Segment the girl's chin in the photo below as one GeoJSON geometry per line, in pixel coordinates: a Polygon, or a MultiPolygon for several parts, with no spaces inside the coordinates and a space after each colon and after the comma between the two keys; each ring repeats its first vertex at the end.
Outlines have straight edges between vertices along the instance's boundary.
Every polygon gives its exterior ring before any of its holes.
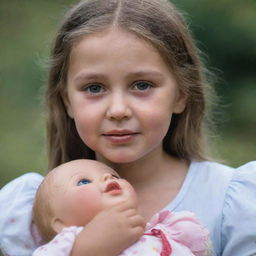
{"type": "Polygon", "coordinates": [[[126,164],[131,163],[136,161],[136,160],[129,158],[106,158],[108,162],[110,162],[114,164],[126,164]]]}
{"type": "Polygon", "coordinates": [[[139,159],[141,158],[139,157],[134,155],[120,154],[116,155],[110,155],[103,157],[108,160],[107,161],[117,164],[125,164],[135,162],[139,159]]]}

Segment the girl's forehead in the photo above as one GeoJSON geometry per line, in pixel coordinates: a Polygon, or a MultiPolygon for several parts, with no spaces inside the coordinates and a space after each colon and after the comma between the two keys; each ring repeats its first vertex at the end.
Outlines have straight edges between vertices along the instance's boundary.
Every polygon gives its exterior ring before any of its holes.
{"type": "Polygon", "coordinates": [[[67,75],[67,79],[68,85],[80,84],[85,80],[95,78],[96,76],[100,77],[117,79],[130,76],[133,74],[140,72],[155,72],[167,75],[171,74],[170,66],[166,62],[159,50],[149,41],[138,36],[132,32],[121,29],[113,29],[100,34],[94,34],[83,37],[71,50],[67,75]]]}
{"type": "MultiPolygon", "coordinates": [[[[94,33],[82,36],[77,39],[74,43],[71,49],[70,55],[72,60],[72,56],[78,51],[78,55],[81,55],[81,50],[88,49],[95,49],[98,51],[100,47],[105,52],[111,52],[111,54],[116,54],[111,50],[125,47],[127,51],[127,45],[143,45],[142,48],[148,48],[151,52],[152,50],[158,53],[157,49],[149,40],[142,37],[138,35],[134,32],[129,30],[117,27],[118,28],[111,28],[110,28],[94,33]],[[106,43],[108,43],[108,47],[106,47],[106,43]]],[[[127,56],[129,56],[128,51],[127,56]]],[[[129,51],[131,51],[130,47],[129,51]]]]}

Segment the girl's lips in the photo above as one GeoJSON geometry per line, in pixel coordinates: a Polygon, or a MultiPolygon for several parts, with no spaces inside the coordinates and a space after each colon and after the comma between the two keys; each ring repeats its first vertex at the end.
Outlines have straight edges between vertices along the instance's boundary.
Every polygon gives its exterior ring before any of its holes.
{"type": "Polygon", "coordinates": [[[113,130],[103,134],[104,137],[108,140],[113,143],[127,143],[129,142],[140,133],[129,130],[113,130]]]}
{"type": "Polygon", "coordinates": [[[120,194],[122,190],[121,189],[120,185],[116,182],[114,181],[112,181],[108,183],[104,191],[104,193],[109,193],[113,195],[115,195],[120,194]]]}
{"type": "Polygon", "coordinates": [[[134,135],[139,133],[131,130],[126,129],[124,130],[111,130],[105,133],[103,133],[103,136],[119,136],[122,137],[120,136],[134,135]]]}

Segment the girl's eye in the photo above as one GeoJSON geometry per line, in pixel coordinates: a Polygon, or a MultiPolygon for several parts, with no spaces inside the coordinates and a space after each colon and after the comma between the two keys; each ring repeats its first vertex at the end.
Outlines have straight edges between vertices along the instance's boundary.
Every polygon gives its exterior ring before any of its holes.
{"type": "Polygon", "coordinates": [[[133,86],[133,89],[141,91],[144,91],[150,89],[152,86],[152,84],[146,81],[140,81],[136,82],[133,86]]]}
{"type": "Polygon", "coordinates": [[[84,90],[92,94],[95,94],[103,92],[104,90],[103,86],[99,84],[92,84],[88,86],[84,89],[84,90]]]}
{"type": "Polygon", "coordinates": [[[87,179],[80,179],[82,180],[78,181],[77,186],[80,186],[88,184],[92,182],[93,181],[91,181],[87,179]]]}

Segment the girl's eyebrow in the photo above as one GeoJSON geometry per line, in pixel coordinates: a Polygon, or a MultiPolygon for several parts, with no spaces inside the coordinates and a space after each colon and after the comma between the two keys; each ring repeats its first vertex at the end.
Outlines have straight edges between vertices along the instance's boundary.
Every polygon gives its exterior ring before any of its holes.
{"type": "Polygon", "coordinates": [[[76,77],[75,75],[74,81],[77,82],[85,80],[93,80],[102,79],[106,79],[106,75],[97,73],[90,73],[83,72],[79,73],[76,77]]]}
{"type": "Polygon", "coordinates": [[[132,72],[127,75],[128,79],[130,77],[150,77],[163,78],[164,75],[161,72],[153,70],[141,70],[143,71],[138,71],[132,72]]]}
{"type": "Polygon", "coordinates": [[[126,79],[129,81],[131,81],[135,82],[140,80],[149,81],[155,83],[162,83],[165,79],[166,74],[163,74],[162,72],[154,70],[141,70],[143,71],[138,71],[128,74],[126,79]]]}
{"type": "MultiPolygon", "coordinates": [[[[153,70],[143,70],[141,71],[137,71],[128,73],[125,77],[129,79],[129,78],[140,77],[151,77],[159,79],[162,79],[164,76],[161,72],[153,70]]],[[[108,75],[107,74],[84,72],[80,72],[79,74],[75,76],[74,81],[77,82],[85,80],[92,80],[103,79],[107,79],[108,75]]]]}

